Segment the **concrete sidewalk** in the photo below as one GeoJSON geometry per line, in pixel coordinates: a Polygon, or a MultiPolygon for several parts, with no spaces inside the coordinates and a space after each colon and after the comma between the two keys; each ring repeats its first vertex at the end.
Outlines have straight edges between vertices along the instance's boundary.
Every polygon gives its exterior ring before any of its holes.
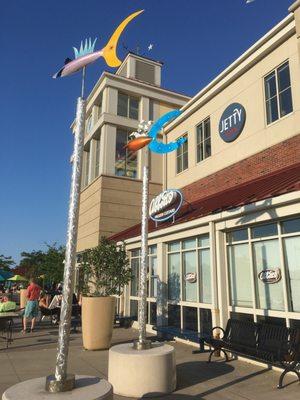
{"type": "MultiPolygon", "coordinates": [[[[177,369],[177,390],[173,394],[161,397],[167,400],[191,400],[196,399],[225,400],[294,400],[300,396],[300,387],[295,376],[290,376],[286,378],[287,387],[281,390],[276,389],[279,373],[241,361],[236,360],[226,363],[221,359],[216,358],[211,364],[207,364],[207,353],[192,355],[193,347],[184,344],[171,342],[176,349],[177,369]]],[[[0,395],[5,389],[18,382],[37,377],[45,376],[53,373],[55,363],[57,336],[57,328],[42,326],[34,333],[23,336],[15,333],[15,340],[8,350],[2,349],[4,344],[0,341],[0,395]]],[[[69,362],[69,372],[85,375],[93,375],[101,377],[107,377],[108,351],[86,351],[82,350],[81,334],[72,334],[71,340],[69,362]]],[[[113,338],[114,344],[130,341],[137,337],[137,330],[115,328],[113,338]]],[[[115,399],[127,399],[116,395],[115,399]]]]}

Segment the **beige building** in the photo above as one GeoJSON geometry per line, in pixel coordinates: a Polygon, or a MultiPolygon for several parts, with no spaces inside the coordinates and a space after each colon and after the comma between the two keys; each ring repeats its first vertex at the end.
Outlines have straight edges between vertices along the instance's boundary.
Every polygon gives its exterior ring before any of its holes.
{"type": "MultiPolygon", "coordinates": [[[[127,142],[129,134],[136,130],[140,120],[154,120],[166,112],[170,110],[182,107],[190,98],[184,95],[162,88],[161,83],[161,77],[162,63],[129,53],[115,74],[104,72],[87,98],[87,112],[83,166],[77,250],[79,252],[97,245],[101,236],[111,235],[137,223],[140,219],[142,159],[140,153],[131,153],[123,149],[127,142]]],[[[150,195],[154,196],[162,190],[162,161],[160,157],[153,154],[150,161],[151,168],[150,177],[150,195]]]]}
{"type": "MultiPolygon", "coordinates": [[[[208,332],[213,325],[225,326],[229,317],[300,327],[300,325],[300,159],[300,5],[298,0],[285,18],[182,107],[182,114],[164,129],[168,141],[173,141],[185,134],[187,141],[178,151],[163,157],[163,189],[181,189],[185,202],[173,219],[157,223],[151,222],[149,232],[148,328],[155,324],[168,325],[199,332],[208,332]]],[[[110,237],[117,241],[125,240],[133,271],[133,280],[125,292],[124,313],[137,317],[138,281],[140,262],[140,226],[136,225],[110,237]]]]}

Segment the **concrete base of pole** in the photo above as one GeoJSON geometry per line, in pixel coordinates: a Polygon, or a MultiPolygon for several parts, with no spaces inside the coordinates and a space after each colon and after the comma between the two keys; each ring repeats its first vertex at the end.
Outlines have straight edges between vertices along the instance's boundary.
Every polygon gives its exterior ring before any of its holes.
{"type": "Polygon", "coordinates": [[[139,398],[147,394],[153,396],[159,396],[173,392],[176,388],[176,373],[175,350],[172,346],[165,344],[157,343],[153,343],[151,349],[141,350],[134,349],[133,344],[126,344],[113,346],[109,351],[108,381],[113,385],[114,393],[122,396],[139,398]]]}
{"type": "Polygon", "coordinates": [[[17,384],[11,387],[4,392],[2,396],[2,400],[66,400],[113,400],[113,390],[111,385],[105,380],[98,377],[90,376],[79,376],[81,375],[75,377],[75,388],[71,391],[56,393],[51,393],[45,390],[45,377],[28,380],[17,384]]]}

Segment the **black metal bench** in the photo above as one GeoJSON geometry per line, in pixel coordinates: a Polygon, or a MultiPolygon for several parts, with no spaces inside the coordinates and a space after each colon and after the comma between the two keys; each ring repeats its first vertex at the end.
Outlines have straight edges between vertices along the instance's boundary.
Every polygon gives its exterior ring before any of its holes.
{"type": "Polygon", "coordinates": [[[175,337],[176,337],[193,342],[199,344],[199,350],[194,350],[193,353],[201,353],[205,351],[204,348],[205,340],[208,339],[208,335],[202,333],[189,330],[185,329],[181,329],[177,327],[171,326],[154,326],[153,329],[154,330],[161,334],[162,334],[163,339],[169,340],[174,338],[175,337]]]}
{"type": "Polygon", "coordinates": [[[8,316],[9,317],[1,318],[0,319],[0,338],[4,339],[6,342],[6,349],[13,341],[13,318],[8,316]]]}
{"type": "Polygon", "coordinates": [[[227,352],[266,363],[273,366],[279,367],[284,369],[279,379],[278,388],[282,388],[284,376],[289,372],[294,372],[300,381],[300,374],[297,369],[299,365],[300,347],[300,329],[289,328],[268,324],[261,324],[252,322],[229,319],[225,331],[220,327],[213,327],[211,337],[206,338],[205,342],[214,348],[210,352],[208,362],[210,362],[213,354],[217,352],[223,352],[227,362],[229,359],[227,352]],[[219,339],[213,337],[214,330],[219,330],[223,333],[223,337],[219,339]]]}

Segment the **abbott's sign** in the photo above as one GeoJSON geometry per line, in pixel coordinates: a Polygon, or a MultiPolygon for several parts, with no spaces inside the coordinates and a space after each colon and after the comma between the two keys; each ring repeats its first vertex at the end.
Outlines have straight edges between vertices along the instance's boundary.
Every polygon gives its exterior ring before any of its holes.
{"type": "Polygon", "coordinates": [[[178,211],[182,204],[183,198],[182,194],[179,190],[175,189],[170,189],[161,193],[152,200],[150,204],[149,211],[149,215],[151,219],[157,222],[167,220],[173,217],[178,211]]]}
{"type": "Polygon", "coordinates": [[[237,103],[232,103],[226,108],[221,117],[219,124],[219,133],[221,138],[226,142],[231,142],[235,140],[241,133],[244,127],[246,119],[246,112],[244,108],[241,104],[237,103]]]}
{"type": "Polygon", "coordinates": [[[270,284],[276,283],[280,281],[281,279],[281,270],[278,268],[274,269],[268,269],[261,271],[258,275],[258,277],[263,283],[270,284]]]}

